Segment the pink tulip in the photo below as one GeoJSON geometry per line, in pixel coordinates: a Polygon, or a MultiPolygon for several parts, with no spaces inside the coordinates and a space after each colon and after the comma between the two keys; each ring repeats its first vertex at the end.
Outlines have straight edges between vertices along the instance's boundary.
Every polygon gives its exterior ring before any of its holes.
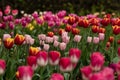
{"type": "MultiPolygon", "coordinates": [[[[104,76],[99,72],[100,73],[93,73],[89,79],[87,80],[106,80],[104,76]]],[[[108,80],[108,79],[107,78],[107,80],[108,80]]]]}
{"type": "Polygon", "coordinates": [[[52,43],[53,41],[53,37],[46,37],[45,42],[48,43],[52,43]]]}
{"type": "Polygon", "coordinates": [[[14,29],[15,25],[12,21],[8,23],[9,28],[12,30],[14,29]]]}
{"type": "Polygon", "coordinates": [[[94,71],[98,71],[101,70],[102,66],[103,67],[105,60],[104,61],[104,56],[99,52],[93,52],[90,58],[90,62],[92,63],[90,63],[92,68],[94,71]]]}
{"type": "Polygon", "coordinates": [[[26,34],[25,37],[25,42],[26,44],[30,44],[30,45],[34,44],[34,40],[31,36],[26,34]]]}
{"type": "Polygon", "coordinates": [[[29,66],[19,66],[17,72],[16,73],[16,77],[20,80],[32,80],[33,72],[32,68],[29,66]]]}
{"type": "Polygon", "coordinates": [[[104,40],[105,36],[105,34],[103,33],[99,33],[99,38],[102,42],[104,40]]]}
{"type": "Polygon", "coordinates": [[[46,39],[46,35],[44,34],[40,34],[39,36],[38,34],[38,39],[41,40],[45,40],[46,39]]]}
{"type": "Polygon", "coordinates": [[[4,12],[6,15],[10,14],[11,10],[12,9],[6,8],[4,11],[4,12]]]}
{"type": "Polygon", "coordinates": [[[93,42],[94,44],[98,44],[100,40],[99,37],[93,37],[93,42]]]}
{"type": "Polygon", "coordinates": [[[68,32],[64,32],[66,31],[62,32],[62,37],[67,36],[68,36],[68,32]]]}
{"type": "Polygon", "coordinates": [[[92,37],[88,36],[87,38],[87,42],[90,43],[92,42],[92,37]]]}
{"type": "Polygon", "coordinates": [[[86,66],[80,69],[80,72],[81,70],[83,80],[89,80],[90,75],[91,77],[92,71],[92,70],[90,66],[86,66]]]}
{"type": "Polygon", "coordinates": [[[118,75],[120,75],[120,62],[118,62],[116,66],[116,70],[118,75]]]}
{"type": "Polygon", "coordinates": [[[3,40],[4,42],[7,38],[11,38],[11,35],[9,34],[4,34],[3,36],[3,40]]]}
{"type": "Polygon", "coordinates": [[[43,47],[44,50],[47,51],[49,50],[50,46],[49,44],[44,44],[43,47]]]}
{"type": "Polygon", "coordinates": [[[0,11],[0,17],[4,16],[3,15],[2,11],[0,11]]]}
{"type": "Polygon", "coordinates": [[[18,10],[16,9],[14,10],[12,10],[12,15],[16,16],[18,14],[18,10]]]}
{"type": "Polygon", "coordinates": [[[58,41],[54,41],[53,45],[54,47],[58,47],[59,46],[59,42],[58,41]]]}
{"type": "Polygon", "coordinates": [[[37,58],[34,56],[28,56],[27,59],[27,64],[32,67],[33,70],[36,70],[37,68],[37,58]]]}
{"type": "Polygon", "coordinates": [[[48,62],[48,53],[45,51],[41,51],[37,54],[36,58],[37,56],[37,64],[40,66],[46,66],[48,62]]]}
{"type": "Polygon", "coordinates": [[[6,66],[6,62],[4,60],[0,59],[0,75],[4,74],[6,66]]]}
{"type": "Polygon", "coordinates": [[[72,48],[69,50],[69,54],[71,61],[71,62],[76,63],[79,61],[81,54],[81,50],[80,50],[77,48],[72,48]]]}
{"type": "Polygon", "coordinates": [[[50,80],[64,80],[63,74],[62,76],[60,73],[53,73],[50,78],[50,80]]]}
{"type": "Polygon", "coordinates": [[[58,65],[60,58],[60,54],[61,56],[60,52],[56,51],[50,51],[49,54],[49,61],[50,65],[58,65]]]}
{"type": "Polygon", "coordinates": [[[53,39],[54,41],[58,41],[59,39],[59,37],[55,35],[54,34],[53,39]]]}
{"type": "Polygon", "coordinates": [[[72,63],[69,57],[62,57],[59,62],[59,66],[61,71],[64,72],[68,72],[72,71],[73,67],[72,63]]]}
{"type": "Polygon", "coordinates": [[[62,41],[67,44],[69,43],[70,39],[70,37],[66,36],[62,36],[62,41]]]}
{"type": "Polygon", "coordinates": [[[66,48],[66,43],[63,42],[59,44],[60,51],[61,50],[65,50],[66,48]]]}
{"type": "Polygon", "coordinates": [[[40,45],[44,45],[45,43],[45,41],[41,40],[39,41],[40,45]]]}
{"type": "Polygon", "coordinates": [[[73,40],[75,41],[73,42],[78,42],[79,43],[82,37],[83,36],[77,35],[75,35],[73,40]]]}

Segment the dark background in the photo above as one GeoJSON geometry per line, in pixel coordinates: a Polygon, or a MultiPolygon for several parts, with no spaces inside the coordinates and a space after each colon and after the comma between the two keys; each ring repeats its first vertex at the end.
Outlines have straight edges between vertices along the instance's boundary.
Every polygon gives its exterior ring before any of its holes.
{"type": "Polygon", "coordinates": [[[0,0],[0,8],[3,10],[4,9],[6,5],[8,5],[12,6],[13,9],[18,8],[16,9],[22,10],[26,11],[24,12],[31,13],[35,11],[35,10],[40,11],[44,11],[49,10],[55,12],[59,11],[60,10],[67,10],[68,13],[76,13],[82,15],[88,14],[89,13],[100,12],[104,11],[108,13],[113,13],[111,12],[119,13],[120,11],[120,0],[0,0]]]}

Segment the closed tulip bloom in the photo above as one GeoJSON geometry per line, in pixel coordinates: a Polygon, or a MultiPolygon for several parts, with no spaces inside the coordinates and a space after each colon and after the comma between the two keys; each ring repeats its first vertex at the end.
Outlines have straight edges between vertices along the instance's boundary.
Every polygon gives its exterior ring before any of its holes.
{"type": "Polygon", "coordinates": [[[59,36],[54,35],[53,38],[54,41],[58,41],[59,40],[59,36]]]}
{"type": "Polygon", "coordinates": [[[25,37],[25,42],[26,44],[30,44],[30,45],[34,44],[34,40],[31,36],[26,34],[25,37]]]}
{"type": "Polygon", "coordinates": [[[63,36],[62,39],[63,42],[67,44],[69,43],[70,39],[71,38],[67,36],[63,36]]]}
{"type": "Polygon", "coordinates": [[[64,76],[59,73],[53,73],[50,78],[50,80],[64,80],[64,76]]]}
{"type": "Polygon", "coordinates": [[[81,50],[80,50],[77,48],[71,48],[69,51],[69,55],[72,63],[77,63],[79,61],[81,54],[81,50]]]}
{"type": "Polygon", "coordinates": [[[103,67],[105,60],[103,55],[99,52],[93,52],[90,58],[90,62],[92,63],[90,63],[92,68],[94,71],[98,71],[101,70],[102,66],[103,67]]]}
{"type": "Polygon", "coordinates": [[[105,34],[103,33],[99,33],[99,39],[103,41],[105,37],[105,34]]]}
{"type": "Polygon", "coordinates": [[[39,52],[36,57],[37,57],[37,64],[40,66],[46,66],[48,62],[48,53],[45,51],[39,51],[39,52]]]}
{"type": "Polygon", "coordinates": [[[11,35],[9,34],[4,34],[3,36],[3,40],[4,42],[7,38],[11,38],[11,35]]]}
{"type": "Polygon", "coordinates": [[[72,71],[73,67],[72,63],[69,57],[62,57],[59,62],[60,70],[63,72],[68,72],[72,71]]]}
{"type": "Polygon", "coordinates": [[[6,38],[4,42],[4,44],[5,48],[9,49],[13,47],[14,43],[14,39],[12,38],[6,38]]]}
{"type": "Polygon", "coordinates": [[[47,51],[49,50],[50,46],[49,44],[44,44],[43,47],[44,50],[47,51]]]}
{"type": "Polygon", "coordinates": [[[65,30],[61,28],[60,28],[58,32],[60,36],[61,35],[62,35],[63,32],[65,32],[65,30]]]}
{"type": "Polygon", "coordinates": [[[116,43],[120,44],[120,39],[116,41],[118,42],[116,43]]]}
{"type": "Polygon", "coordinates": [[[56,51],[50,51],[49,54],[49,61],[50,65],[58,65],[60,58],[61,55],[60,52],[56,51]]]}
{"type": "Polygon", "coordinates": [[[16,16],[18,14],[18,10],[17,9],[13,9],[15,10],[12,10],[12,15],[16,16]]]}
{"type": "Polygon", "coordinates": [[[38,39],[41,40],[45,40],[46,39],[46,35],[44,34],[40,34],[39,36],[38,34],[38,39]]]}
{"type": "Polygon", "coordinates": [[[111,44],[114,40],[114,37],[112,36],[109,37],[109,41],[111,44]]]}
{"type": "Polygon", "coordinates": [[[75,35],[73,40],[75,41],[73,42],[78,42],[79,43],[82,37],[83,36],[77,35],[75,35]]]}
{"type": "Polygon", "coordinates": [[[105,33],[106,29],[101,27],[99,29],[99,33],[105,33]]]}
{"type": "Polygon", "coordinates": [[[28,56],[27,59],[27,64],[32,67],[33,70],[36,70],[37,68],[37,60],[36,56],[28,56]]]}
{"type": "Polygon", "coordinates": [[[53,32],[49,32],[46,34],[50,37],[53,37],[54,35],[54,33],[53,32]]]}
{"type": "Polygon", "coordinates": [[[93,42],[94,44],[98,44],[100,40],[99,37],[93,37],[93,42]]]}
{"type": "MultiPolygon", "coordinates": [[[[88,80],[106,80],[104,76],[99,72],[97,73],[93,73],[88,80]]],[[[107,78],[107,80],[108,80],[108,79],[107,78]]]]}
{"type": "Polygon", "coordinates": [[[65,50],[66,48],[66,43],[63,42],[59,44],[60,51],[61,50],[65,50]]]}
{"type": "Polygon", "coordinates": [[[80,72],[81,70],[83,80],[89,80],[90,75],[91,77],[92,71],[92,70],[90,66],[86,66],[80,69],[80,72]]]}
{"type": "Polygon", "coordinates": [[[72,28],[72,34],[76,35],[80,33],[80,30],[77,28],[72,28]]]}
{"type": "Polygon", "coordinates": [[[19,66],[16,73],[16,77],[20,80],[32,80],[33,73],[33,69],[29,66],[19,66]]]}
{"type": "Polygon", "coordinates": [[[15,25],[11,20],[8,24],[9,27],[12,31],[14,29],[15,25]]]}
{"type": "Polygon", "coordinates": [[[72,30],[72,26],[70,25],[66,25],[65,30],[65,31],[70,32],[72,30]]]}
{"type": "Polygon", "coordinates": [[[5,60],[0,59],[0,75],[3,75],[5,71],[6,65],[6,64],[5,60]]]}
{"type": "Polygon", "coordinates": [[[99,26],[93,25],[92,28],[92,32],[94,33],[98,33],[99,29],[99,26]]]}
{"type": "Polygon", "coordinates": [[[111,27],[113,28],[113,33],[116,35],[120,34],[120,26],[116,25],[111,27]]]}
{"type": "Polygon", "coordinates": [[[54,41],[53,45],[54,47],[58,47],[60,42],[56,41],[54,41]]]}
{"type": "Polygon", "coordinates": [[[92,42],[92,37],[88,36],[87,38],[87,42],[90,43],[92,42]]]}
{"type": "Polygon", "coordinates": [[[106,25],[110,24],[110,18],[104,18],[101,20],[101,24],[104,26],[108,26],[106,25]]]}
{"type": "Polygon", "coordinates": [[[22,35],[16,34],[14,41],[16,45],[22,45],[25,40],[25,37],[22,35]]]}
{"type": "Polygon", "coordinates": [[[68,32],[66,32],[64,31],[61,36],[64,37],[64,36],[68,36],[68,32]]]}
{"type": "Polygon", "coordinates": [[[36,56],[38,54],[39,50],[37,47],[32,47],[32,45],[29,49],[29,55],[34,56],[36,56]]]}
{"type": "Polygon", "coordinates": [[[45,42],[48,43],[53,43],[53,37],[46,37],[45,42]]]}

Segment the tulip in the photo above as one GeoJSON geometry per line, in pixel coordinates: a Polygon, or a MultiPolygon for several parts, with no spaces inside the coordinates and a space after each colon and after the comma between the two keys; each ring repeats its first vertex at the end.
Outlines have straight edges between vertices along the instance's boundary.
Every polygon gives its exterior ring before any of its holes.
{"type": "Polygon", "coordinates": [[[116,72],[117,63],[116,65],[116,63],[112,63],[108,66],[112,69],[113,69],[114,72],[116,72]]]}
{"type": "Polygon", "coordinates": [[[92,28],[92,32],[94,33],[98,33],[99,29],[99,26],[93,25],[92,28]]]}
{"type": "Polygon", "coordinates": [[[62,76],[60,73],[53,73],[50,78],[50,80],[64,80],[63,74],[62,76]]]}
{"type": "Polygon", "coordinates": [[[49,54],[49,61],[50,65],[58,65],[60,58],[61,55],[60,52],[56,51],[50,51],[49,54]]]}
{"type": "Polygon", "coordinates": [[[93,42],[94,44],[98,44],[100,39],[98,38],[100,37],[93,37],[93,42]]]}
{"type": "Polygon", "coordinates": [[[79,61],[81,54],[81,50],[80,50],[77,48],[71,48],[69,51],[69,55],[72,63],[77,63],[79,61]]]}
{"type": "Polygon", "coordinates": [[[7,38],[11,38],[11,35],[9,34],[4,34],[3,36],[3,40],[4,42],[7,38]]]}
{"type": "Polygon", "coordinates": [[[60,51],[61,50],[65,50],[66,48],[66,43],[63,42],[59,44],[60,51]]]}
{"type": "Polygon", "coordinates": [[[50,37],[53,37],[54,35],[54,33],[53,32],[49,32],[46,34],[50,37]]]}
{"type": "Polygon", "coordinates": [[[76,18],[71,16],[69,16],[68,22],[71,26],[72,25],[76,22],[76,18]]]}
{"type": "Polygon", "coordinates": [[[49,50],[50,46],[49,44],[44,44],[43,47],[44,50],[47,51],[49,50]]]}
{"type": "Polygon", "coordinates": [[[58,41],[54,41],[53,45],[54,47],[58,47],[59,46],[59,42],[58,41]]]}
{"type": "Polygon", "coordinates": [[[5,48],[9,49],[13,47],[14,43],[14,39],[12,38],[7,38],[4,40],[4,44],[5,48]]]}
{"type": "Polygon", "coordinates": [[[3,75],[5,71],[6,66],[6,62],[4,60],[0,59],[0,75],[3,75]]]}
{"type": "Polygon", "coordinates": [[[101,27],[99,29],[99,33],[105,33],[106,29],[101,27]]]}
{"type": "Polygon", "coordinates": [[[54,35],[53,38],[54,41],[58,41],[59,40],[59,36],[54,35]]]}
{"type": "Polygon", "coordinates": [[[40,66],[46,66],[48,62],[48,53],[45,51],[39,51],[36,57],[37,57],[37,64],[40,66]]]}
{"type": "Polygon", "coordinates": [[[77,35],[75,35],[73,40],[75,40],[73,41],[79,43],[82,37],[83,36],[77,35]]]}
{"type": "Polygon", "coordinates": [[[60,70],[63,72],[68,72],[72,71],[73,67],[72,63],[69,57],[62,57],[59,62],[60,70]]]}
{"type": "Polygon", "coordinates": [[[53,37],[46,37],[45,42],[48,43],[52,43],[53,41],[53,37]]]}
{"type": "Polygon", "coordinates": [[[67,44],[69,43],[70,39],[71,38],[67,36],[63,36],[62,39],[63,42],[67,44]]]}
{"type": "Polygon", "coordinates": [[[32,80],[33,73],[33,69],[29,66],[19,66],[16,73],[16,77],[20,80],[32,80]]]}
{"type": "Polygon", "coordinates": [[[99,39],[103,41],[105,37],[105,34],[103,33],[99,33],[99,39]]]}
{"type": "Polygon", "coordinates": [[[12,9],[6,8],[4,11],[4,12],[6,15],[10,14],[11,10],[12,9]]]}
{"type": "Polygon", "coordinates": [[[120,44],[120,39],[116,41],[118,42],[116,43],[120,44]]]}
{"type": "Polygon", "coordinates": [[[111,44],[114,40],[114,37],[112,36],[109,37],[109,41],[111,44]]]}
{"type": "Polygon", "coordinates": [[[22,45],[25,40],[25,37],[22,35],[16,34],[14,41],[16,45],[22,45]]]}
{"type": "Polygon", "coordinates": [[[111,44],[110,42],[107,42],[106,45],[107,48],[109,48],[111,44]]]}
{"type": "Polygon", "coordinates": [[[68,32],[66,32],[64,31],[61,36],[64,37],[64,36],[68,36],[68,32]]]}
{"type": "Polygon", "coordinates": [[[120,34],[120,26],[116,25],[111,27],[113,28],[113,33],[116,35],[120,34]]]}
{"type": "Polygon", "coordinates": [[[62,18],[66,16],[66,11],[64,10],[60,11],[57,13],[58,18],[62,18]]]}
{"type": "Polygon", "coordinates": [[[39,50],[37,47],[32,47],[32,45],[29,49],[29,55],[34,56],[36,56],[38,54],[39,50]]]}
{"type": "Polygon", "coordinates": [[[99,72],[97,73],[93,73],[88,80],[106,80],[104,76],[99,72]]]}
{"type": "Polygon", "coordinates": [[[72,28],[72,34],[76,35],[80,33],[80,30],[77,28],[72,28]]]}
{"type": "Polygon", "coordinates": [[[110,24],[110,18],[104,18],[101,20],[101,24],[104,26],[108,26],[106,25],[110,24]]]}
{"type": "Polygon", "coordinates": [[[38,34],[38,39],[41,40],[45,40],[46,39],[46,35],[44,34],[40,34],[39,36],[38,34]]]}
{"type": "Polygon", "coordinates": [[[16,16],[18,14],[18,10],[16,9],[14,10],[12,10],[12,15],[16,16]]]}
{"type": "Polygon", "coordinates": [[[118,55],[120,58],[120,47],[118,47],[118,55]]]}
{"type": "Polygon", "coordinates": [[[60,28],[58,32],[60,36],[65,30],[61,28],[60,28]]]}
{"type": "Polygon", "coordinates": [[[45,43],[45,41],[41,40],[39,41],[40,45],[44,45],[45,43]]]}
{"type": "Polygon", "coordinates": [[[34,40],[31,36],[26,34],[25,37],[25,42],[26,44],[30,44],[30,45],[34,44],[34,40]]]}
{"type": "Polygon", "coordinates": [[[65,30],[65,31],[70,32],[72,30],[72,26],[70,25],[66,25],[65,30]]]}
{"type": "Polygon", "coordinates": [[[81,70],[83,80],[89,80],[90,75],[91,77],[92,71],[92,70],[90,66],[86,66],[80,69],[80,72],[81,70]]]}
{"type": "Polygon", "coordinates": [[[5,22],[1,22],[0,25],[0,29],[5,29],[6,27],[6,23],[5,22]]]}
{"type": "Polygon", "coordinates": [[[98,26],[99,25],[98,22],[99,24],[99,19],[96,18],[92,18],[88,21],[90,21],[91,25],[95,25],[98,26]]]}
{"type": "Polygon", "coordinates": [[[37,68],[37,60],[36,56],[28,56],[27,59],[27,64],[32,67],[33,70],[36,70],[37,68]]]}
{"type": "Polygon", "coordinates": [[[89,27],[89,23],[90,25],[89,21],[89,19],[88,21],[85,17],[84,19],[79,19],[78,24],[80,26],[81,26],[85,28],[89,27]]]}
{"type": "Polygon", "coordinates": [[[0,13],[0,19],[3,15],[2,11],[1,10],[0,13]]]}
{"type": "Polygon", "coordinates": [[[87,38],[87,42],[90,43],[92,42],[92,37],[88,36],[87,38]]]}
{"type": "Polygon", "coordinates": [[[8,25],[11,30],[13,30],[15,26],[13,22],[9,22],[8,25]]]}
{"type": "Polygon", "coordinates": [[[104,57],[100,52],[93,52],[90,58],[90,59],[92,70],[97,71],[101,70],[102,67],[104,63],[105,62],[104,57]]]}

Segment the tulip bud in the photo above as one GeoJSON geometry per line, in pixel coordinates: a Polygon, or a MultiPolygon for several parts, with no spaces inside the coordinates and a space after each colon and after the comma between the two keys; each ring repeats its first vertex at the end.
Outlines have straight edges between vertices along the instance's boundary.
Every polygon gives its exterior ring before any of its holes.
{"type": "Polygon", "coordinates": [[[105,33],[106,29],[101,27],[99,29],[99,33],[105,33]]]}
{"type": "Polygon", "coordinates": [[[81,70],[83,80],[89,80],[90,75],[91,77],[92,71],[92,70],[90,66],[86,66],[80,69],[80,72],[81,70]]]}
{"type": "Polygon", "coordinates": [[[34,56],[36,56],[38,54],[39,50],[37,47],[32,47],[32,45],[29,49],[29,55],[34,56]]]}
{"type": "Polygon", "coordinates": [[[50,80],[64,80],[63,74],[62,76],[60,73],[53,73],[50,78],[50,80]]]}
{"type": "Polygon", "coordinates": [[[92,70],[97,71],[99,71],[102,67],[104,63],[105,62],[104,57],[100,52],[93,52],[90,58],[92,70]]]}
{"type": "Polygon", "coordinates": [[[73,42],[78,42],[79,43],[82,37],[83,36],[77,35],[75,35],[73,40],[75,41],[73,42]]]}
{"type": "Polygon", "coordinates": [[[4,46],[8,49],[12,48],[14,44],[14,39],[12,38],[6,38],[4,42],[4,46]]]}
{"type": "Polygon", "coordinates": [[[68,72],[72,71],[73,67],[72,63],[69,57],[62,57],[59,62],[60,68],[60,70],[64,72],[68,72]]]}
{"type": "Polygon", "coordinates": [[[100,39],[98,38],[100,37],[93,37],[93,42],[94,44],[98,44],[100,39]]]}
{"type": "Polygon", "coordinates": [[[27,59],[27,64],[32,67],[33,70],[36,70],[37,68],[37,60],[36,56],[28,56],[27,59]]]}
{"type": "Polygon", "coordinates": [[[6,62],[4,60],[0,59],[0,75],[3,75],[5,71],[6,66],[6,62]]]}
{"type": "Polygon", "coordinates": [[[103,41],[105,37],[105,34],[103,33],[99,33],[99,39],[103,41]]]}
{"type": "Polygon", "coordinates": [[[16,73],[16,77],[20,80],[32,80],[33,72],[32,68],[29,66],[19,66],[17,72],[16,73]]]}
{"type": "Polygon", "coordinates": [[[109,37],[109,41],[111,44],[114,40],[114,37],[112,36],[109,37]]]}
{"type": "Polygon", "coordinates": [[[92,37],[88,36],[87,38],[87,42],[90,43],[92,42],[92,37]]]}
{"type": "Polygon", "coordinates": [[[48,62],[48,53],[45,51],[39,51],[36,57],[37,57],[37,64],[40,66],[46,66],[48,62]]]}
{"type": "Polygon", "coordinates": [[[99,26],[93,25],[92,27],[92,31],[93,33],[97,33],[99,30],[99,26]]]}
{"type": "Polygon", "coordinates": [[[49,54],[49,61],[50,65],[58,65],[60,58],[60,54],[61,56],[60,52],[56,51],[50,51],[49,54]]]}
{"type": "Polygon", "coordinates": [[[71,48],[69,51],[69,55],[72,63],[77,63],[79,61],[81,54],[81,50],[80,50],[77,48],[71,48]]]}
{"type": "Polygon", "coordinates": [[[22,35],[16,34],[14,41],[16,45],[22,45],[25,39],[26,38],[22,35]]]}
{"type": "Polygon", "coordinates": [[[16,9],[14,10],[12,10],[12,15],[16,16],[18,14],[18,10],[16,9]]]}

